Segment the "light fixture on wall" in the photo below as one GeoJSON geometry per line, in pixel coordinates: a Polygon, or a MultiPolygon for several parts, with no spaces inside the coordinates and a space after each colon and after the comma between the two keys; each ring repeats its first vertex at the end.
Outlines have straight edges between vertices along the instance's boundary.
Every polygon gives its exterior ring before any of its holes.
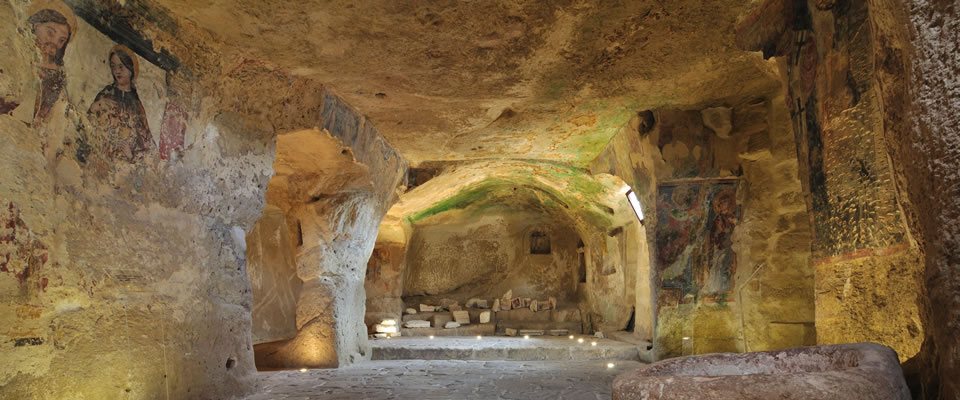
{"type": "Polygon", "coordinates": [[[642,210],[641,205],[637,196],[633,189],[629,189],[626,193],[626,196],[631,207],[632,208],[641,224],[643,224],[644,220],[644,216],[642,210]]]}

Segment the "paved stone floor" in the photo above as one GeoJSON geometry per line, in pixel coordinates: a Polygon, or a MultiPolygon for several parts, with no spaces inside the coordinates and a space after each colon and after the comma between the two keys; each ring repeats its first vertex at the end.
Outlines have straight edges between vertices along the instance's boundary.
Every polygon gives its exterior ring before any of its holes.
{"type": "Polygon", "coordinates": [[[425,337],[405,337],[371,340],[372,358],[376,360],[401,360],[410,359],[433,360],[498,360],[529,361],[540,360],[549,361],[572,360],[640,360],[637,345],[608,339],[597,339],[591,336],[575,335],[576,338],[543,336],[529,338],[493,336],[483,337],[479,340],[475,337],[439,337],[432,339],[425,337]],[[582,344],[576,339],[583,339],[582,344]]]}
{"type": "Polygon", "coordinates": [[[612,380],[618,374],[636,369],[643,364],[635,361],[517,361],[397,360],[393,361],[370,361],[338,369],[298,371],[259,372],[259,392],[246,400],[337,399],[362,400],[438,400],[442,399],[461,400],[507,400],[586,400],[611,399],[612,380]],[[614,368],[607,368],[607,362],[615,363],[614,368]]]}

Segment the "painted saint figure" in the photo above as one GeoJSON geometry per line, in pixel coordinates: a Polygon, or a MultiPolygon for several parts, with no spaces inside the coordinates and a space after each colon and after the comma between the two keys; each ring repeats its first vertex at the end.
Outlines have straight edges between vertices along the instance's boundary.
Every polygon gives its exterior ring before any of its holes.
{"type": "Polygon", "coordinates": [[[34,115],[34,124],[45,121],[54,105],[60,98],[65,86],[65,76],[63,68],[63,60],[67,45],[76,31],[77,24],[75,17],[69,8],[60,1],[35,1],[31,7],[33,11],[28,19],[35,37],[35,42],[41,57],[38,73],[41,83],[40,91],[36,100],[34,115]]]}
{"type": "Polygon", "coordinates": [[[138,95],[135,83],[139,72],[138,60],[135,54],[125,46],[117,45],[110,51],[108,60],[114,82],[102,89],[96,97],[88,112],[88,116],[101,135],[99,141],[94,145],[105,156],[110,159],[120,159],[132,163],[141,158],[153,145],[145,111],[138,95]]]}
{"type": "Polygon", "coordinates": [[[168,73],[166,78],[167,80],[167,94],[170,99],[165,108],[160,129],[159,150],[159,155],[162,160],[175,160],[182,156],[185,134],[187,126],[188,116],[181,99],[185,94],[183,91],[185,85],[181,84],[179,79],[175,78],[172,73],[168,73]]]}

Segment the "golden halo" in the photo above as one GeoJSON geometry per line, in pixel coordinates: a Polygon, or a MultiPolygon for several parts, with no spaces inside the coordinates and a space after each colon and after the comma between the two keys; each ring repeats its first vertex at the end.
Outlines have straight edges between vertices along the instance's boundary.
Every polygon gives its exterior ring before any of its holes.
{"type": "Polygon", "coordinates": [[[132,50],[127,47],[123,45],[118,44],[111,48],[110,52],[108,53],[108,57],[115,52],[122,52],[129,56],[133,63],[133,73],[132,79],[136,79],[139,74],[139,62],[138,57],[132,50]]]}
{"type": "Polygon", "coordinates": [[[71,33],[68,42],[76,35],[77,29],[77,20],[75,15],[69,7],[60,0],[34,0],[28,8],[28,15],[32,16],[43,10],[52,10],[62,15],[66,20],[71,33]]]}

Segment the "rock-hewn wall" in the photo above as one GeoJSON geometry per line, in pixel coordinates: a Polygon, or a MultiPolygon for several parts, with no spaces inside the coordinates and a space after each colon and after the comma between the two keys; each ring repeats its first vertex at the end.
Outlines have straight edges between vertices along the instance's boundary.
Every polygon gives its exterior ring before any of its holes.
{"type": "Polygon", "coordinates": [[[253,300],[252,307],[253,339],[254,344],[270,342],[293,338],[297,334],[296,317],[296,307],[303,281],[297,276],[295,253],[298,236],[291,237],[290,226],[280,208],[268,204],[263,210],[263,214],[252,229],[246,236],[247,275],[250,280],[253,300]]]}
{"type": "Polygon", "coordinates": [[[491,299],[499,298],[510,289],[517,296],[546,300],[549,296],[568,304],[576,302],[576,296],[578,259],[577,246],[579,235],[565,218],[559,220],[548,214],[522,210],[493,210],[484,213],[449,215],[436,221],[425,220],[415,225],[408,246],[403,292],[405,297],[420,296],[458,300],[462,304],[472,297],[491,299]],[[531,254],[531,235],[534,231],[543,233],[550,244],[549,254],[531,254]]]}
{"type": "Polygon", "coordinates": [[[923,250],[925,268],[921,280],[921,314],[924,324],[924,341],[920,354],[904,367],[913,386],[914,398],[933,399],[960,399],[960,327],[954,321],[960,321],[960,270],[958,266],[958,209],[956,188],[960,180],[956,171],[960,168],[960,152],[957,145],[960,120],[957,111],[960,107],[960,61],[960,1],[913,1],[904,3],[885,0],[868,1],[871,28],[874,34],[872,49],[883,114],[884,136],[897,176],[898,187],[907,194],[899,200],[923,250]]]}
{"type": "MultiPolygon", "coordinates": [[[[392,152],[392,159],[381,155],[393,149],[370,148],[376,143],[376,130],[359,131],[363,127],[341,123],[325,124],[342,133],[336,138],[327,131],[307,130],[282,135],[278,138],[276,172],[268,187],[267,198],[269,204],[278,206],[286,217],[291,237],[296,237],[296,274],[303,282],[296,308],[296,337],[290,340],[259,345],[256,350],[258,366],[273,368],[308,367],[334,367],[347,364],[369,357],[364,320],[366,296],[364,289],[364,279],[381,220],[395,197],[405,171],[404,163],[392,152]],[[375,156],[356,154],[341,141],[341,137],[353,139],[357,152],[379,151],[375,156]],[[360,132],[343,133],[352,128],[360,132]],[[362,164],[361,159],[369,161],[372,165],[362,164]]],[[[356,117],[351,110],[337,101],[324,105],[341,108],[325,114],[330,118],[356,117]]]]}
{"type": "Polygon", "coordinates": [[[916,354],[924,337],[917,301],[920,291],[919,279],[924,257],[911,236],[901,194],[898,190],[899,177],[885,145],[885,133],[892,125],[884,115],[882,100],[885,89],[877,79],[878,56],[874,54],[876,28],[871,24],[868,3],[864,1],[811,2],[783,9],[770,2],[750,16],[742,28],[740,41],[779,57],[788,87],[787,103],[792,117],[800,162],[800,170],[813,236],[813,262],[816,271],[817,335],[819,343],[878,342],[894,348],[903,361],[916,354]],[[759,33],[780,25],[780,34],[759,33]]]}
{"type": "Polygon", "coordinates": [[[0,355],[6,366],[0,374],[0,397],[21,399],[94,398],[225,398],[251,388],[252,363],[249,286],[244,268],[244,231],[251,227],[263,204],[263,190],[271,173],[272,153],[271,134],[238,130],[217,120],[224,110],[215,93],[207,92],[214,78],[187,79],[187,75],[166,71],[117,44],[79,18],[60,2],[0,2],[0,41],[4,42],[0,64],[0,130],[5,141],[0,151],[0,200],[3,204],[3,232],[0,236],[0,355]],[[229,141],[244,150],[235,152],[225,146],[229,141]],[[34,37],[43,24],[52,29],[34,37]]]}
{"type": "Polygon", "coordinates": [[[61,398],[78,394],[92,398],[225,398],[249,390],[253,370],[250,284],[245,268],[245,235],[260,215],[272,170],[275,135],[313,127],[328,129],[340,142],[337,152],[368,172],[363,186],[377,189],[305,200],[315,215],[305,232],[306,245],[297,259],[299,277],[307,282],[296,311],[300,327],[322,315],[334,333],[319,343],[332,345],[337,363],[362,356],[364,345],[362,276],[380,217],[395,198],[406,164],[363,117],[318,83],[257,62],[220,55],[219,45],[194,26],[180,23],[147,4],[127,5],[97,1],[72,2],[75,10],[55,1],[0,3],[4,56],[0,61],[0,129],[7,141],[0,153],[0,199],[4,205],[0,299],[2,357],[13,365],[0,374],[0,398],[61,398]],[[133,28],[123,38],[133,53],[72,14],[76,10],[102,27],[133,28]],[[129,25],[105,24],[102,17],[129,25]],[[165,47],[159,52],[146,37],[165,47]],[[327,251],[351,257],[327,257],[327,251]]]}
{"type": "Polygon", "coordinates": [[[780,104],[774,87],[765,96],[698,110],[658,110],[639,113],[611,142],[590,167],[593,172],[607,172],[623,177],[637,192],[645,209],[644,241],[627,244],[649,250],[643,252],[648,258],[639,263],[652,271],[637,278],[637,311],[645,304],[656,323],[655,342],[659,356],[783,348],[814,342],[813,320],[812,271],[809,265],[810,241],[787,112],[780,104]],[[654,285],[656,296],[642,290],[654,285]]]}

